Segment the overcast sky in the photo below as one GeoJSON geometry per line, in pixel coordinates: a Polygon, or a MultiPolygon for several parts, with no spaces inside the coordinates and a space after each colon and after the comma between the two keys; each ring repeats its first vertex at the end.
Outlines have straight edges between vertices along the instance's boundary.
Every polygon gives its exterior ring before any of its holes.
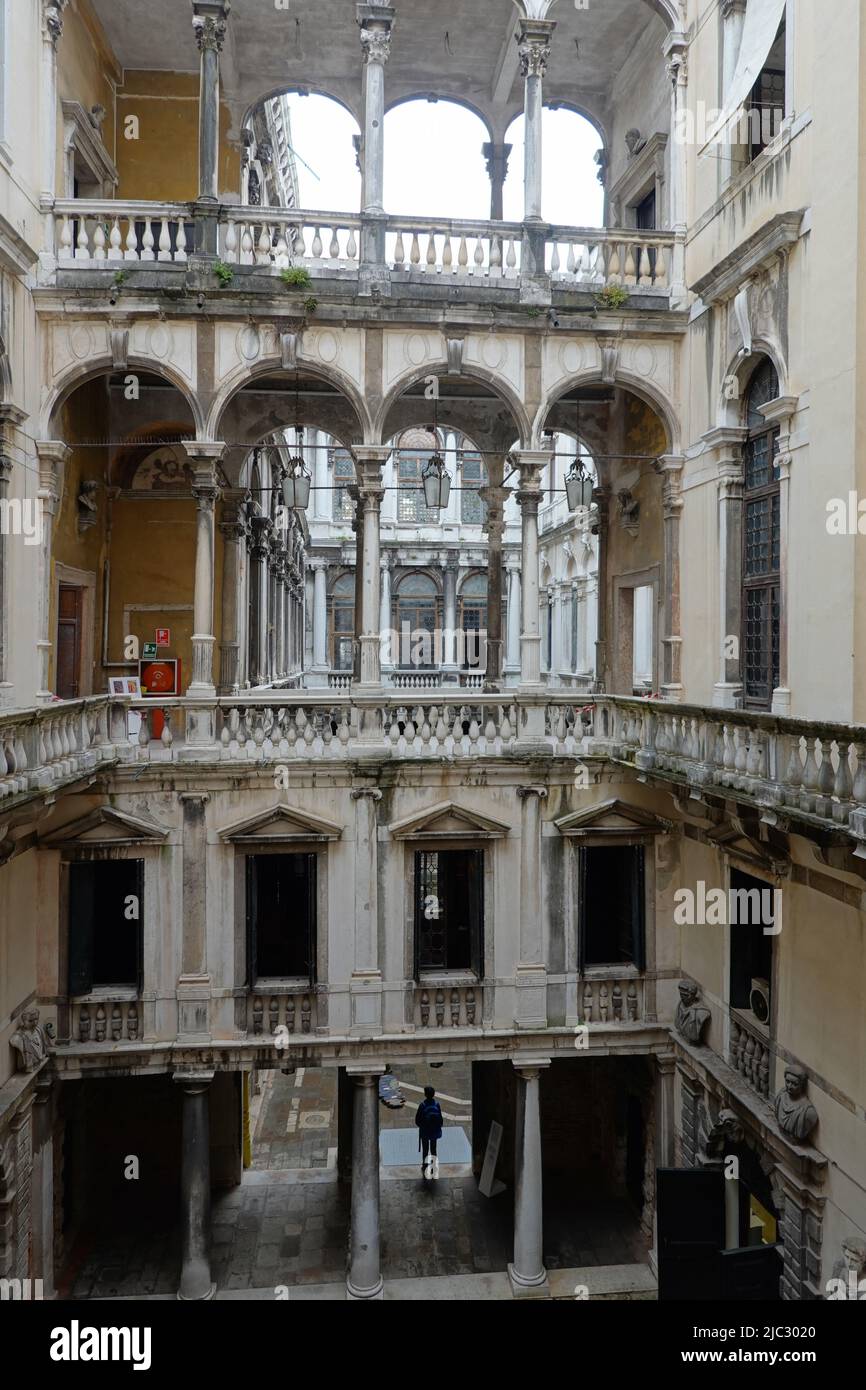
{"type": "MultiPolygon", "coordinates": [[[[445,101],[430,103],[424,100],[400,105],[387,114],[385,124],[385,207],[389,213],[448,218],[487,219],[490,214],[490,185],[481,148],[488,136],[482,122],[465,108],[445,101]]],[[[358,128],[346,109],[322,96],[289,97],[302,208],[326,211],[359,211],[360,181],[351,140],[358,128]]],[[[550,222],[583,226],[600,226],[602,221],[603,195],[592,156],[602,143],[595,129],[574,111],[545,109],[543,119],[544,153],[543,215],[550,222]]],[[[520,221],[523,214],[523,116],[511,126],[507,139],[513,146],[504,196],[504,219],[520,221]]]]}

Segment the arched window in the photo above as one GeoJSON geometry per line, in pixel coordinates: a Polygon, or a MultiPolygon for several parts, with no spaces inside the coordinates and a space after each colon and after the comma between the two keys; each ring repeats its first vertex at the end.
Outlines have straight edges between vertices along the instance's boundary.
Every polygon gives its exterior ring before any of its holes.
{"type": "Polygon", "coordinates": [[[773,690],[779,685],[780,655],[780,475],[777,457],[778,426],[767,421],[759,408],[780,396],[778,376],[771,362],[765,359],[752,377],[745,401],[747,437],[744,447],[744,491],[742,589],[742,665],[745,707],[767,709],[771,706],[773,690]]]}
{"type": "Polygon", "coordinates": [[[331,593],[329,635],[329,657],[332,669],[338,671],[350,671],[353,666],[355,581],[353,573],[345,573],[335,581],[331,593]]]}
{"type": "Polygon", "coordinates": [[[436,583],[430,576],[419,572],[412,572],[399,580],[396,587],[396,627],[398,642],[395,664],[420,669],[431,669],[438,664],[441,657],[436,639],[437,634],[439,601],[436,583]]]}
{"type": "Polygon", "coordinates": [[[398,484],[398,522],[435,525],[441,519],[437,508],[428,508],[425,503],[422,478],[423,468],[437,448],[437,439],[431,431],[420,429],[411,429],[403,433],[397,440],[396,453],[396,469],[398,484]]]}
{"type": "Polygon", "coordinates": [[[350,454],[345,449],[334,449],[331,456],[333,465],[334,486],[333,521],[352,521],[354,517],[354,505],[347,489],[355,480],[354,466],[350,454]]]}
{"type": "Polygon", "coordinates": [[[486,505],[478,495],[478,489],[487,486],[487,474],[480,454],[471,448],[461,449],[458,456],[461,478],[461,521],[467,525],[483,525],[486,520],[486,505]]]}
{"type": "Polygon", "coordinates": [[[459,595],[458,622],[462,635],[463,651],[457,655],[466,669],[477,669],[486,667],[485,640],[488,624],[488,582],[486,573],[476,573],[468,575],[463,584],[459,595]]]}

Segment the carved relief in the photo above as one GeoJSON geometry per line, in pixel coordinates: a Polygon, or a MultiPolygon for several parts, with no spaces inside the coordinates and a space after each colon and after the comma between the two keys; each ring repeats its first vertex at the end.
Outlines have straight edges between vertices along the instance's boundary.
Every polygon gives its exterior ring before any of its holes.
{"type": "Polygon", "coordinates": [[[41,1025],[39,1021],[40,1014],[38,1009],[32,1007],[24,1010],[20,1016],[17,1027],[10,1039],[10,1043],[17,1055],[17,1066],[19,1071],[30,1072],[36,1070],[49,1055],[53,1047],[53,1029],[51,1024],[41,1025]]]}

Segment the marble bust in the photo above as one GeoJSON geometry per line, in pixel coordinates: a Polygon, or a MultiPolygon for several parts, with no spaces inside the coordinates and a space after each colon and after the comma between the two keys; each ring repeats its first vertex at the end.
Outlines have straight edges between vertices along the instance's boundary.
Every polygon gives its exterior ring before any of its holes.
{"type": "Polygon", "coordinates": [[[785,1088],[777,1094],[774,1104],[775,1115],[780,1128],[784,1133],[798,1140],[807,1141],[818,1122],[818,1114],[806,1095],[806,1075],[803,1069],[795,1065],[785,1067],[785,1088]]]}
{"type": "Polygon", "coordinates": [[[51,1024],[43,1026],[39,1022],[39,1010],[35,1008],[27,1008],[21,1014],[17,1027],[10,1040],[11,1045],[18,1054],[18,1069],[27,1072],[35,1071],[49,1054],[52,1046],[51,1024]]]}
{"type": "Polygon", "coordinates": [[[710,1010],[699,1002],[700,996],[699,986],[689,980],[682,980],[679,985],[680,1002],[677,1008],[675,1018],[675,1028],[688,1042],[700,1045],[702,1041],[702,1034],[710,1017],[710,1010]]]}

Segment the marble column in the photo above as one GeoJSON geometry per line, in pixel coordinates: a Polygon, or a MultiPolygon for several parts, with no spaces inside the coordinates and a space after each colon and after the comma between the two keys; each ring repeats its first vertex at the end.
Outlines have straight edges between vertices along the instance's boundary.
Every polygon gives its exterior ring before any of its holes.
{"type": "Polygon", "coordinates": [[[43,441],[36,444],[39,472],[39,482],[37,494],[37,514],[40,530],[40,570],[38,600],[37,650],[38,654],[38,687],[34,701],[39,705],[51,703],[54,694],[49,688],[52,642],[50,628],[52,589],[52,558],[54,518],[62,491],[63,465],[72,452],[68,446],[58,441],[43,441]]]}
{"type": "Polygon", "coordinates": [[[607,636],[609,621],[609,599],[607,578],[610,489],[605,486],[599,486],[594,491],[593,500],[597,507],[598,547],[597,578],[598,594],[595,651],[595,680],[597,688],[602,691],[606,689],[608,678],[607,636]]]}
{"type": "Polygon", "coordinates": [[[488,591],[485,690],[495,692],[501,689],[503,668],[502,613],[503,568],[502,555],[502,545],[504,532],[504,505],[510,495],[510,488],[490,486],[479,490],[479,495],[486,508],[485,528],[488,542],[488,591]]]}
{"type": "Polygon", "coordinates": [[[178,1040],[188,1043],[208,1042],[210,1038],[210,1017],[211,979],[207,963],[207,840],[206,807],[210,797],[206,792],[180,792],[179,797],[182,809],[182,861],[181,872],[182,904],[181,973],[177,981],[178,1040]]]}
{"type": "Polygon", "coordinates": [[[383,672],[393,670],[391,598],[391,588],[390,555],[381,555],[380,562],[380,630],[381,636],[380,659],[380,667],[383,672]]]}
{"type": "Polygon", "coordinates": [[[520,674],[520,639],[522,598],[521,593],[521,579],[519,561],[516,557],[507,562],[508,588],[508,607],[506,661],[505,668],[507,674],[520,674]]]}
{"type": "Polygon", "coordinates": [[[776,461],[780,476],[779,538],[780,550],[780,581],[779,684],[772,693],[772,714],[790,718],[792,697],[789,678],[788,651],[789,612],[788,599],[789,584],[788,579],[790,484],[792,460],[791,437],[794,417],[799,403],[798,396],[779,397],[758,409],[769,424],[776,424],[781,429],[777,443],[776,461]]]}
{"type": "Polygon", "coordinates": [[[313,520],[321,522],[330,521],[332,517],[331,496],[329,488],[329,453],[325,435],[319,430],[309,430],[311,441],[309,448],[313,461],[313,477],[312,510],[313,520]]]}
{"type": "Polygon", "coordinates": [[[198,201],[216,202],[218,198],[220,55],[226,35],[228,15],[231,7],[227,0],[193,0],[193,27],[200,56],[199,117],[199,184],[198,201]]]}
{"type": "Polygon", "coordinates": [[[515,1190],[514,1259],[507,1267],[513,1295],[517,1297],[549,1297],[549,1285],[543,1261],[543,1245],[542,1156],[540,1118],[540,1073],[551,1064],[549,1058],[514,1060],[517,1079],[515,1154],[516,1183],[515,1190]]]}
{"type": "MultiPolygon", "coordinates": [[[[665,556],[662,616],[663,630],[662,638],[663,668],[661,675],[661,693],[668,701],[682,701],[683,687],[681,675],[681,655],[680,522],[683,506],[681,483],[684,461],[680,456],[667,455],[658,460],[656,466],[663,479],[663,507],[665,556]]],[[[654,651],[652,665],[655,670],[656,659],[654,651]]]]}
{"type": "Polygon", "coordinates": [[[254,669],[248,675],[253,686],[266,684],[268,619],[269,581],[268,561],[272,523],[269,517],[258,515],[251,518],[252,540],[252,562],[250,580],[255,590],[254,614],[256,623],[256,630],[253,640],[254,669]]]}
{"type": "Polygon", "coordinates": [[[357,13],[364,64],[364,107],[361,152],[362,182],[362,215],[359,281],[360,294],[370,295],[375,287],[383,294],[390,294],[390,276],[385,262],[386,236],[384,204],[384,166],[385,66],[390,55],[392,25],[395,17],[395,9],[383,3],[358,3],[357,13]]]}
{"type": "Polygon", "coordinates": [[[517,793],[521,804],[520,884],[520,914],[519,955],[515,973],[516,994],[515,1005],[515,1020],[518,1028],[547,1028],[547,976],[544,958],[543,910],[541,868],[542,838],[541,803],[547,796],[547,789],[539,785],[517,787],[517,793]]]}
{"type": "Polygon", "coordinates": [[[328,562],[325,557],[312,557],[308,563],[313,572],[314,583],[313,600],[313,672],[319,676],[324,676],[327,684],[328,667],[327,648],[327,576],[328,562]]]}
{"type": "MultiPolygon", "coordinates": [[[[671,139],[668,225],[679,236],[674,246],[670,271],[671,301],[674,305],[685,302],[687,293],[685,281],[685,235],[687,230],[686,177],[688,145],[685,140],[671,139]]],[[[675,31],[669,33],[663,46],[671,88],[671,132],[681,130],[681,113],[686,108],[688,73],[688,43],[683,32],[675,31]]]]}
{"type": "Polygon", "coordinates": [[[508,161],[513,148],[511,144],[494,142],[487,142],[481,147],[491,185],[491,220],[496,221],[503,220],[503,190],[508,171],[508,161]]]}
{"type": "Polygon", "coordinates": [[[553,21],[520,18],[517,37],[521,74],[524,80],[525,152],[524,177],[524,221],[539,221],[542,217],[542,137],[543,80],[549,58],[551,38],[556,25],[553,21]]]}
{"type": "Polygon", "coordinates": [[[210,1169],[209,1092],[214,1073],[210,1071],[173,1073],[173,1080],[182,1087],[181,1221],[182,1247],[182,1263],[178,1299],[184,1301],[199,1301],[213,1299],[216,1288],[210,1269],[210,1169]]]}
{"type": "Polygon", "coordinates": [[[41,152],[41,201],[45,208],[43,226],[43,247],[40,257],[42,273],[48,275],[56,268],[55,219],[52,207],[56,195],[57,127],[57,50],[63,30],[63,16],[68,0],[42,0],[41,7],[42,28],[41,71],[39,86],[39,121],[41,152]]]}
{"type": "Polygon", "coordinates": [[[244,490],[226,489],[222,496],[222,513],[219,527],[223,540],[223,557],[219,694],[238,693],[240,678],[240,568],[241,546],[245,531],[243,511],[249,496],[244,490]]]}
{"type": "Polygon", "coordinates": [[[542,687],[540,662],[541,652],[539,581],[538,512],[543,493],[542,473],[553,457],[552,451],[519,451],[512,454],[521,475],[516,498],[521,509],[522,532],[521,570],[522,578],[522,598],[520,651],[521,687],[527,688],[531,694],[542,687]]]}
{"type": "Polygon", "coordinates": [[[351,1198],[350,1263],[347,1281],[347,1300],[383,1300],[384,1284],[380,1270],[379,1153],[378,1078],[385,1070],[382,1064],[373,1068],[347,1067],[347,1075],[354,1080],[351,1198]]]}
{"type": "Polygon", "coordinates": [[[188,696],[207,696],[215,693],[213,678],[213,661],[215,638],[213,633],[214,585],[215,502],[219,494],[216,469],[225,447],[222,443],[203,444],[185,441],[184,446],[193,468],[192,492],[197,505],[193,627],[192,644],[192,680],[187,691],[188,696]]]}
{"type": "Polygon", "coordinates": [[[743,445],[747,432],[744,428],[723,428],[712,431],[703,437],[706,446],[717,451],[718,467],[719,605],[719,643],[718,664],[719,678],[714,687],[713,704],[718,707],[732,709],[740,707],[743,690],[740,653],[741,631],[741,581],[744,471],[743,445]]]}
{"type": "Polygon", "coordinates": [[[361,593],[360,666],[358,685],[377,689],[381,683],[380,658],[380,508],[383,495],[382,472],[390,451],[386,448],[374,446],[356,446],[354,451],[358,476],[359,499],[363,515],[361,593]]]}
{"type": "MultiPolygon", "coordinates": [[[[4,530],[0,527],[0,710],[14,706],[14,687],[10,678],[12,674],[9,656],[10,627],[9,622],[9,603],[11,588],[8,571],[9,559],[9,548],[4,530]]],[[[0,504],[7,500],[9,482],[13,469],[13,450],[22,448],[21,437],[21,427],[27,418],[25,412],[8,403],[0,403],[0,504]]],[[[36,513],[41,518],[41,510],[36,513]]]]}
{"type": "Polygon", "coordinates": [[[448,555],[444,566],[443,577],[443,628],[441,679],[443,684],[459,684],[456,635],[457,621],[457,593],[458,567],[456,555],[448,555]]]}
{"type": "Polygon", "coordinates": [[[363,564],[363,544],[364,510],[357,483],[347,486],[347,490],[354,507],[354,518],[351,524],[355,539],[354,600],[353,629],[353,682],[360,680],[360,655],[361,651],[360,638],[362,630],[363,564]]]}
{"type": "Polygon", "coordinates": [[[382,977],[379,965],[378,920],[378,806],[383,793],[371,783],[353,788],[350,796],[354,805],[355,870],[354,893],[354,966],[350,983],[351,1001],[351,1033],[366,1036],[381,1032],[382,977]]]}

